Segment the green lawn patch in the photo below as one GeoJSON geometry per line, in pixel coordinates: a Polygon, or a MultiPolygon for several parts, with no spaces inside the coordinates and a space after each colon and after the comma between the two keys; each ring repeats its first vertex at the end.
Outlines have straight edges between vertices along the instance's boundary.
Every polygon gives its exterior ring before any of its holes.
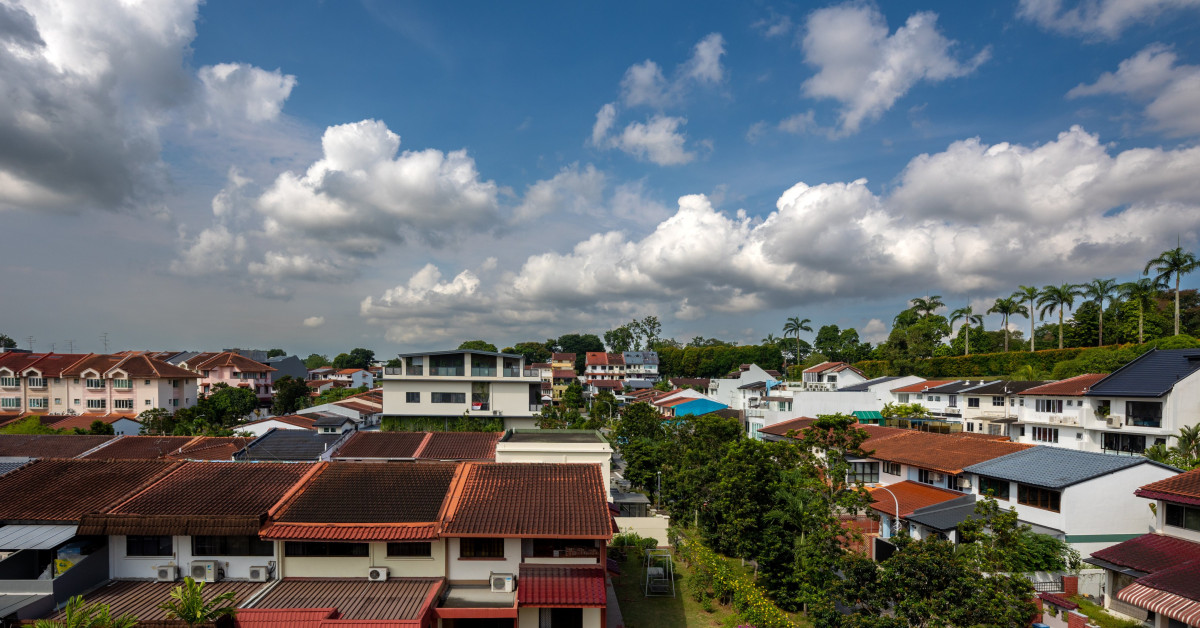
{"type": "Polygon", "coordinates": [[[1110,614],[1100,606],[1080,596],[1075,596],[1070,600],[1080,605],[1078,611],[1088,616],[1091,621],[1102,628],[1141,628],[1142,624],[1139,622],[1121,619],[1110,614]]]}

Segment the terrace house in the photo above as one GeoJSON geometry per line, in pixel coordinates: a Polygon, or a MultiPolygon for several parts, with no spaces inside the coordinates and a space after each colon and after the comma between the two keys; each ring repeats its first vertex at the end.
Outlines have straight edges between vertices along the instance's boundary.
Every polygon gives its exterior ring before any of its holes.
{"type": "Polygon", "coordinates": [[[253,360],[231,351],[214,354],[202,354],[190,360],[185,367],[201,375],[200,392],[205,395],[211,394],[216,384],[223,383],[229,386],[249,389],[255,393],[260,406],[267,406],[271,405],[273,387],[271,377],[274,368],[253,360]]]}
{"type": "Polygon", "coordinates": [[[965,399],[965,403],[961,410],[961,416],[965,431],[993,435],[1008,435],[1009,427],[1018,420],[1018,393],[1046,383],[1039,381],[1020,381],[1001,380],[981,384],[963,391],[962,395],[965,399]]]}
{"type": "Polygon", "coordinates": [[[0,412],[23,412],[47,415],[90,414],[122,414],[131,416],[151,408],[177,409],[194,405],[197,398],[196,375],[141,353],[105,355],[30,354],[0,353],[0,412]]]}
{"type": "Polygon", "coordinates": [[[1084,426],[1089,432],[1088,442],[1098,450],[1123,453],[1139,453],[1156,444],[1171,445],[1182,427],[1200,424],[1200,349],[1152,350],[1123,366],[1091,386],[1085,395],[1091,406],[1091,413],[1084,418],[1084,426]]]}
{"type": "Polygon", "coordinates": [[[836,390],[841,387],[859,384],[868,380],[862,371],[844,362],[831,362],[827,361],[805,369],[802,374],[802,384],[804,390],[824,391],[836,390]]]}
{"type": "Polygon", "coordinates": [[[1086,374],[1026,389],[1018,394],[1018,417],[1012,437],[1014,441],[1085,451],[1097,451],[1102,450],[1095,434],[1086,429],[1095,422],[1091,399],[1085,396],[1090,387],[1105,377],[1105,374],[1086,374]]]}
{"type": "Polygon", "coordinates": [[[523,355],[471,350],[447,351],[401,354],[402,367],[386,367],[382,383],[384,415],[403,417],[458,417],[469,415],[503,418],[506,427],[532,427],[535,415],[541,410],[541,380],[536,371],[525,368],[525,359],[523,355]]]}

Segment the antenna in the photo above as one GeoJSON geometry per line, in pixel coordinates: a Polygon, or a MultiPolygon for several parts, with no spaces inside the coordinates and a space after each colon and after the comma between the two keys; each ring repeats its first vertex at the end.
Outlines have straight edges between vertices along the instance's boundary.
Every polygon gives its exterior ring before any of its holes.
{"type": "Polygon", "coordinates": [[[33,336],[28,336],[27,339],[28,344],[30,352],[34,351],[33,350],[33,347],[35,340],[33,336]]]}
{"type": "Polygon", "coordinates": [[[101,338],[103,342],[104,348],[104,353],[107,354],[109,353],[109,343],[108,338],[109,332],[105,332],[101,334],[101,338]]]}
{"type": "Polygon", "coordinates": [[[68,353],[74,353],[74,340],[67,340],[66,342],[68,346],[68,353]]]}
{"type": "Polygon", "coordinates": [[[56,344],[57,343],[50,343],[50,352],[53,353],[55,352],[56,344]]]}

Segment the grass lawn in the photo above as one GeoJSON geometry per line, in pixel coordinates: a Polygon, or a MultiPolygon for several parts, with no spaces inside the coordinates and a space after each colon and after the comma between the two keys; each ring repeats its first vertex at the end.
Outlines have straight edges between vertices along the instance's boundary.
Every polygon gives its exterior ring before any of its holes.
{"type": "MultiPolygon", "coordinates": [[[[675,597],[644,597],[642,590],[644,579],[643,565],[639,559],[632,558],[621,563],[622,575],[614,580],[614,585],[626,628],[713,628],[739,625],[732,609],[713,602],[713,612],[707,612],[686,591],[683,582],[689,571],[680,561],[675,561],[675,597]]],[[[810,626],[803,617],[793,616],[794,621],[801,627],[810,626]]]]}
{"type": "Polygon", "coordinates": [[[1120,619],[1110,614],[1101,607],[1081,597],[1077,596],[1070,599],[1074,602],[1080,605],[1079,611],[1089,617],[1091,622],[1096,624],[1102,628],[1141,628],[1142,623],[1133,621],[1120,619]]]}

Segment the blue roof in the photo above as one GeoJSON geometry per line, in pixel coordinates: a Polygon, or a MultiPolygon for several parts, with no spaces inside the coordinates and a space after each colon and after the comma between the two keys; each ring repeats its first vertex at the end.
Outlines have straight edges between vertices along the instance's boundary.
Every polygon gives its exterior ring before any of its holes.
{"type": "Polygon", "coordinates": [[[0,476],[4,475],[19,468],[29,463],[29,458],[25,458],[19,461],[0,461],[0,476]]]}
{"type": "Polygon", "coordinates": [[[1167,469],[1174,468],[1137,456],[1128,456],[1080,451],[1046,446],[1036,446],[1031,448],[965,467],[964,471],[984,476],[1052,489],[1060,489],[1085,481],[1143,464],[1151,464],[1167,469]]]}
{"type": "Polygon", "coordinates": [[[898,376],[884,376],[849,386],[843,387],[837,389],[838,392],[861,392],[868,391],[870,386],[871,386],[902,378],[898,376]]]}
{"type": "Polygon", "coordinates": [[[726,409],[730,406],[707,399],[697,399],[674,406],[675,416],[698,416],[726,409]]]}
{"type": "Polygon", "coordinates": [[[1152,397],[1160,397],[1171,391],[1176,383],[1200,369],[1200,349],[1175,349],[1173,350],[1152,350],[1116,370],[1107,377],[1095,383],[1085,394],[1089,396],[1152,397]]]}

